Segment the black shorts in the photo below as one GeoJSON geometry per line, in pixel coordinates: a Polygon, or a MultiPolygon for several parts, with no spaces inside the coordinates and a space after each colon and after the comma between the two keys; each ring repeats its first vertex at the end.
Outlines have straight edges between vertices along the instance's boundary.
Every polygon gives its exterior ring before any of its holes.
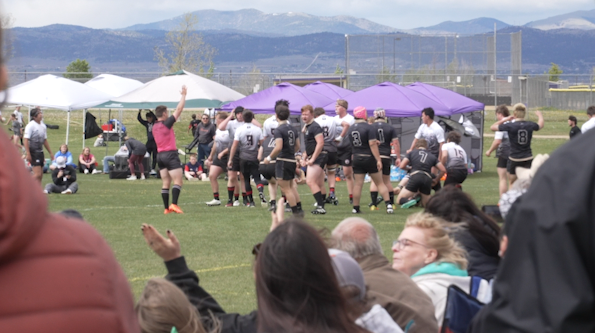
{"type": "Polygon", "coordinates": [[[431,195],[432,185],[432,180],[426,173],[419,172],[410,176],[408,182],[405,187],[409,191],[415,193],[419,191],[422,194],[427,195],[431,195]]]}
{"type": "MultiPolygon", "coordinates": [[[[259,168],[259,161],[255,160],[241,160],[240,163],[240,172],[245,175],[246,173],[250,173],[251,174],[254,170],[258,170],[259,168]]],[[[255,181],[259,181],[259,179],[254,179],[255,181]]]]}
{"type": "Polygon", "coordinates": [[[34,167],[40,166],[43,167],[45,163],[45,159],[44,154],[43,152],[30,152],[31,158],[31,166],[34,167]]]}
{"type": "Polygon", "coordinates": [[[295,178],[296,172],[296,162],[292,162],[280,160],[277,160],[275,164],[275,178],[278,180],[292,180],[295,178]]]}
{"type": "Polygon", "coordinates": [[[336,167],[337,163],[337,159],[338,157],[337,152],[328,152],[327,155],[327,161],[326,165],[327,169],[336,167]]]}
{"type": "Polygon", "coordinates": [[[367,174],[365,173],[372,174],[378,172],[378,170],[375,158],[371,155],[353,155],[353,168],[354,174],[367,174]]]}
{"type": "Polygon", "coordinates": [[[447,172],[447,176],[445,181],[444,182],[444,186],[451,184],[462,184],[465,180],[466,179],[468,174],[468,170],[466,169],[448,169],[447,172]]]}
{"type": "Polygon", "coordinates": [[[337,161],[339,165],[347,167],[352,167],[352,162],[353,157],[351,148],[346,150],[339,150],[337,153],[337,161]]]}
{"type": "Polygon", "coordinates": [[[240,159],[239,154],[239,150],[238,150],[232,159],[232,164],[231,171],[241,171],[240,159]]]}
{"type": "Polygon", "coordinates": [[[163,152],[158,152],[157,157],[157,164],[160,169],[175,170],[183,167],[180,160],[177,151],[165,151],[163,152]]]}
{"type": "Polygon", "coordinates": [[[497,168],[508,168],[508,165],[510,161],[508,158],[500,157],[499,156],[497,164],[497,168]]]}
{"type": "Polygon", "coordinates": [[[391,159],[389,158],[381,158],[382,164],[382,175],[390,175],[391,169],[391,159]]]}
{"type": "Polygon", "coordinates": [[[227,170],[228,156],[230,155],[226,154],[223,159],[219,159],[218,156],[218,154],[215,154],[215,156],[212,165],[217,166],[221,168],[226,172],[227,170]]]}
{"type": "Polygon", "coordinates": [[[321,153],[314,162],[313,165],[317,165],[321,167],[324,171],[325,166],[326,167],[328,159],[327,153],[321,153]]]}
{"type": "Polygon", "coordinates": [[[260,173],[265,179],[270,180],[276,176],[276,161],[272,161],[271,163],[267,164],[261,163],[259,167],[259,171],[260,173]]]}
{"type": "Polygon", "coordinates": [[[517,161],[509,160],[510,162],[507,167],[508,172],[512,175],[516,175],[516,167],[521,167],[525,168],[530,169],[532,164],[533,159],[526,161],[517,161]]]}

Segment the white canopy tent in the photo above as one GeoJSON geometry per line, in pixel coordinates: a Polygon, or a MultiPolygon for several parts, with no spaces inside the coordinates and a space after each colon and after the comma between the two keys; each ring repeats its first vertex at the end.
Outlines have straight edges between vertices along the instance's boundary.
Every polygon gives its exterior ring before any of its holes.
{"type": "Polygon", "coordinates": [[[37,106],[58,109],[67,111],[67,119],[66,142],[68,145],[70,121],[70,112],[73,110],[85,109],[109,100],[112,96],[84,84],[61,77],[48,74],[8,89],[7,103],[14,104],[19,104],[29,106],[37,106]]]}
{"type": "Polygon", "coordinates": [[[109,74],[102,74],[84,83],[88,86],[103,92],[111,96],[111,98],[114,98],[122,96],[134,90],[143,86],[142,82],[137,80],[131,79],[109,74]]]}
{"type": "Polygon", "coordinates": [[[115,98],[108,102],[95,106],[99,108],[110,108],[153,109],[159,105],[164,105],[170,108],[175,108],[180,99],[180,89],[184,84],[188,89],[188,93],[186,97],[186,108],[215,108],[219,107],[225,103],[237,100],[246,97],[232,89],[213,81],[186,71],[180,71],[175,73],[152,80],[141,87],[125,95],[115,98]]]}

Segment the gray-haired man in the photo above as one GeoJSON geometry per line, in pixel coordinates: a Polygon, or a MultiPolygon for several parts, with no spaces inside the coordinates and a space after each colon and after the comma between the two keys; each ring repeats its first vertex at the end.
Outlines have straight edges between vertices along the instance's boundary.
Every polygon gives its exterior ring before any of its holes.
{"type": "Polygon", "coordinates": [[[387,258],[384,256],[377,232],[372,225],[365,220],[357,217],[344,219],[333,231],[332,238],[335,243],[333,247],[348,253],[358,262],[363,271],[366,284],[368,288],[368,295],[374,298],[377,303],[384,307],[400,327],[405,328],[413,320],[414,324],[408,332],[438,332],[438,326],[434,314],[434,307],[430,299],[407,275],[392,268],[387,258]]]}

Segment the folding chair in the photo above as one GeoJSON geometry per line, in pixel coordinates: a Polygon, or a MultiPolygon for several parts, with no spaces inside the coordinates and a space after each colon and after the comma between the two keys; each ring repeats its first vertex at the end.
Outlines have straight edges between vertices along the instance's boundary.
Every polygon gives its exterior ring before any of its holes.
{"type": "MultiPolygon", "coordinates": [[[[484,305],[474,297],[470,295],[455,285],[448,286],[447,300],[444,317],[440,332],[443,333],[466,333],[469,325],[474,317],[484,305]]],[[[479,287],[472,282],[471,291],[477,293],[479,287]]]]}

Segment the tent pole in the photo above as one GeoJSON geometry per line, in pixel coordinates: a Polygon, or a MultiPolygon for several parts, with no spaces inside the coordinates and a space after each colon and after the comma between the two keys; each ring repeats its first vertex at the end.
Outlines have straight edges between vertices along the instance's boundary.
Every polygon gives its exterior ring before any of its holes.
{"type": "Polygon", "coordinates": [[[70,119],[70,115],[71,111],[69,109],[67,112],[67,120],[66,137],[66,145],[68,145],[69,139],[69,135],[70,119]]]}
{"type": "Polygon", "coordinates": [[[86,113],[87,109],[83,109],[83,135],[82,148],[84,151],[85,145],[85,138],[86,130],[85,126],[86,122],[86,113]]]}
{"type": "Polygon", "coordinates": [[[117,126],[117,130],[119,141],[119,147],[123,146],[122,145],[122,133],[120,133],[122,129],[121,126],[122,124],[123,126],[123,110],[121,109],[119,109],[119,120],[121,125],[119,125],[117,126]]]}

